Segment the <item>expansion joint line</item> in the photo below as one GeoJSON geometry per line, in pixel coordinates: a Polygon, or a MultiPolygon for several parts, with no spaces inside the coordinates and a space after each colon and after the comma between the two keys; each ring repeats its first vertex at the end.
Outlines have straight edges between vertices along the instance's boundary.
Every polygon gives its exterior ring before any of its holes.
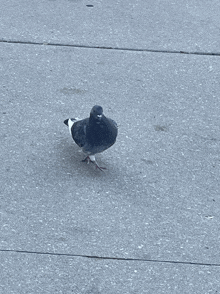
{"type": "Polygon", "coordinates": [[[88,255],[74,254],[62,253],[44,252],[36,251],[20,250],[4,249],[0,249],[0,254],[1,252],[10,253],[31,254],[41,255],[56,256],[70,257],[74,258],[77,257],[93,259],[119,261],[125,261],[142,262],[163,263],[175,264],[184,265],[205,266],[220,267],[220,263],[209,263],[182,261],[162,260],[151,259],[131,258],[116,257],[88,255]]]}
{"type": "Polygon", "coordinates": [[[92,49],[97,49],[112,50],[125,51],[142,52],[163,53],[172,54],[170,53],[181,54],[197,55],[216,56],[220,56],[220,52],[206,52],[179,50],[167,50],[151,49],[131,48],[121,47],[101,46],[94,46],[75,44],[71,44],[47,42],[37,42],[27,41],[9,40],[1,39],[0,42],[1,43],[21,44],[32,45],[41,45],[48,46],[67,47],[77,48],[92,49]]]}

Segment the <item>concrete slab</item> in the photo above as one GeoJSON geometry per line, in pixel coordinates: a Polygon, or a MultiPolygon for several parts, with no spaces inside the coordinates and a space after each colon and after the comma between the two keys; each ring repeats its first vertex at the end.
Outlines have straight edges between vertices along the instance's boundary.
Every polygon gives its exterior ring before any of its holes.
{"type": "Polygon", "coordinates": [[[144,262],[97,260],[91,259],[32,254],[0,253],[2,270],[1,272],[0,287],[3,293],[29,294],[30,293],[50,293],[99,294],[104,293],[108,294],[161,293],[194,293],[198,294],[205,293],[219,293],[219,268],[202,266],[189,266],[178,264],[157,264],[149,262],[144,262]]]}
{"type": "Polygon", "coordinates": [[[1,3],[0,19],[1,17],[0,32],[0,39],[18,41],[67,44],[87,46],[97,46],[122,47],[134,49],[138,49],[199,52],[210,52],[219,53],[220,43],[219,35],[220,25],[220,2],[215,0],[211,1],[200,0],[182,1],[175,0],[171,1],[167,0],[162,1],[158,0],[145,1],[137,0],[131,2],[127,0],[121,1],[113,1],[109,2],[97,0],[88,1],[80,0],[50,0],[36,1],[22,0],[18,1],[14,0],[8,1],[3,0],[1,3]]]}
{"type": "Polygon", "coordinates": [[[85,49],[34,45],[2,44],[0,79],[2,83],[1,106],[1,196],[1,250],[6,249],[118,257],[215,264],[220,263],[218,251],[220,239],[218,234],[220,217],[219,181],[220,149],[219,116],[219,74],[220,60],[216,57],[189,55],[85,49]],[[103,106],[105,114],[116,120],[119,125],[119,134],[117,143],[107,151],[97,157],[98,162],[108,169],[104,174],[81,162],[83,156],[71,139],[63,120],[71,116],[85,117],[93,105],[98,103],[103,106]]]}

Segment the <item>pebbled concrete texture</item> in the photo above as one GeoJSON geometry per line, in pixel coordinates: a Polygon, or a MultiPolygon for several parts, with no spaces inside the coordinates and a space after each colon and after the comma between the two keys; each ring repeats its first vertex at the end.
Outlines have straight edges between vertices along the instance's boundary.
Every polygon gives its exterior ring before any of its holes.
{"type": "Polygon", "coordinates": [[[106,2],[107,1],[63,0],[52,0],[34,1],[22,0],[18,1],[14,0],[8,1],[2,1],[0,32],[1,39],[6,40],[68,44],[90,46],[104,46],[156,50],[168,50],[206,52],[212,52],[219,53],[220,42],[219,38],[220,20],[219,16],[220,6],[219,1],[214,0],[210,1],[198,0],[184,1],[172,0],[174,1],[164,0],[149,1],[137,0],[131,2],[127,0],[106,2]],[[90,8],[86,5],[94,5],[90,8]]]}
{"type": "MultiPolygon", "coordinates": [[[[1,268],[0,288],[3,293],[191,293],[216,293],[220,292],[219,273],[219,163],[220,138],[219,125],[219,56],[213,56],[130,51],[14,43],[1,42],[0,66],[1,94],[1,121],[0,218],[1,223],[0,240],[1,268]],[[103,106],[105,115],[114,119],[119,124],[119,135],[115,145],[97,157],[98,163],[108,169],[104,174],[93,167],[81,162],[84,157],[69,135],[68,129],[62,122],[69,117],[86,117],[95,103],[103,106]],[[94,256],[111,258],[101,260],[94,256]]],[[[37,22],[30,29],[23,39],[18,16],[25,9],[30,12],[31,3],[18,10],[20,2],[10,7],[17,33],[8,26],[1,36],[10,40],[13,32],[16,40],[32,42],[38,27],[37,22]]],[[[87,7],[85,2],[63,1],[64,7],[56,1],[46,1],[39,4],[48,22],[51,18],[48,7],[55,4],[69,13],[68,4],[84,5],[84,9],[93,9],[98,3],[93,1],[94,7],[87,7]]],[[[46,43],[47,35],[40,32],[37,41],[46,43]]],[[[40,15],[32,9],[33,18],[38,18],[41,28],[40,15]]],[[[127,38],[120,32],[122,48],[127,38]]],[[[9,9],[9,2],[5,2],[4,10],[9,9]]],[[[59,23],[60,27],[65,28],[64,23],[59,23]]],[[[64,36],[66,43],[72,43],[64,36]]],[[[120,4],[122,14],[124,4],[120,4]]],[[[97,34],[97,42],[102,43],[97,34]]],[[[136,47],[130,43],[131,49],[136,47]]]]}
{"type": "Polygon", "coordinates": [[[2,283],[0,286],[4,293],[73,293],[78,294],[82,293],[89,294],[99,294],[104,293],[108,294],[131,293],[199,293],[219,293],[219,269],[202,266],[188,266],[180,264],[157,264],[149,262],[119,261],[94,260],[76,257],[74,258],[69,257],[21,254],[12,253],[8,254],[0,253],[2,264],[2,283]],[[7,292],[3,291],[7,288],[7,292]]]}

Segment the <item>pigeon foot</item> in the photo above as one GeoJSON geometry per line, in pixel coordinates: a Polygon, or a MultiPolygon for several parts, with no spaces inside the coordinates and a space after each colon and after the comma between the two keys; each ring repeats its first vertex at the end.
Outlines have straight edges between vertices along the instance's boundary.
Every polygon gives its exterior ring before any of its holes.
{"type": "Polygon", "coordinates": [[[95,159],[93,160],[91,160],[90,156],[87,156],[86,158],[81,161],[83,162],[87,162],[88,165],[91,161],[94,165],[95,163],[96,169],[98,169],[104,172],[105,169],[106,171],[106,168],[104,167],[100,167],[97,163],[95,159]]]}

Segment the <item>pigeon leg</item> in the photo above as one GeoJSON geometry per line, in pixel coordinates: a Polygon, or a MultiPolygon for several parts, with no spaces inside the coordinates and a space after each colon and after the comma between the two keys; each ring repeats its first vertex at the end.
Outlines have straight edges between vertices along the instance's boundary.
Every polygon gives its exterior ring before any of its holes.
{"type": "Polygon", "coordinates": [[[91,160],[90,156],[87,156],[84,160],[81,161],[83,162],[87,162],[88,165],[91,161],[94,165],[95,163],[96,169],[98,169],[102,171],[107,168],[103,167],[100,167],[97,163],[94,156],[91,156],[92,158],[91,160]]]}
{"type": "Polygon", "coordinates": [[[83,162],[87,162],[88,165],[90,161],[91,162],[90,158],[89,157],[88,155],[86,158],[81,161],[83,162]]]}
{"type": "Polygon", "coordinates": [[[100,167],[97,163],[96,161],[90,161],[95,164],[97,170],[98,169],[102,171],[106,169],[105,167],[100,167]]]}

